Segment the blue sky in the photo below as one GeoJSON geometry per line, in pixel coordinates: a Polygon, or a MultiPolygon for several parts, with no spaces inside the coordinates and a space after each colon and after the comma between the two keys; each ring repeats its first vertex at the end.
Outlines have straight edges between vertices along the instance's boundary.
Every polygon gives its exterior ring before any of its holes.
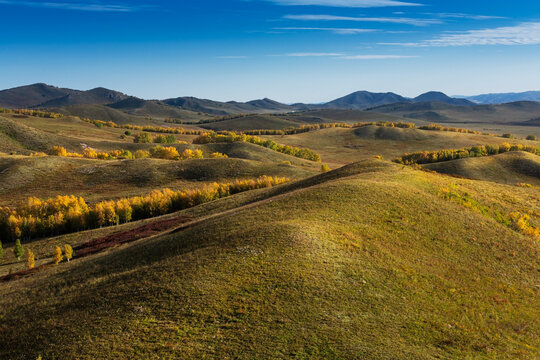
{"type": "Polygon", "coordinates": [[[440,90],[450,94],[473,94],[489,92],[523,91],[540,89],[540,6],[536,0],[515,1],[501,0],[410,0],[197,0],[163,1],[127,0],[109,1],[75,0],[0,0],[0,89],[38,82],[81,89],[103,86],[146,98],[165,98],[189,95],[220,100],[246,100],[268,97],[285,102],[316,102],[329,100],[357,90],[391,91],[413,97],[428,90],[440,90]]]}

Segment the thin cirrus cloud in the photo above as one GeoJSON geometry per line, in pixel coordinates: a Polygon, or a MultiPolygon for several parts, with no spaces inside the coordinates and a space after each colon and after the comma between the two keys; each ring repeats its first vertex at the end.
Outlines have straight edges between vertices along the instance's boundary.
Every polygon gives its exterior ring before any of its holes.
{"type": "Polygon", "coordinates": [[[266,0],[279,5],[294,6],[314,6],[337,7],[360,8],[387,7],[404,6],[422,6],[422,4],[391,0],[266,0]]]}
{"type": "Polygon", "coordinates": [[[323,53],[311,52],[308,52],[304,53],[291,53],[280,56],[295,57],[335,57],[344,56],[344,54],[338,53],[323,53]]]}
{"type": "Polygon", "coordinates": [[[96,12],[133,12],[155,7],[150,5],[137,5],[137,6],[122,4],[87,3],[50,2],[22,1],[7,0],[0,0],[0,5],[13,5],[31,7],[45,8],[65,10],[87,11],[96,12]]]}
{"type": "Polygon", "coordinates": [[[335,28],[313,27],[283,27],[279,28],[274,28],[274,30],[305,31],[324,31],[342,35],[351,35],[364,33],[368,33],[378,31],[373,29],[351,28],[335,28]]]}
{"type": "Polygon", "coordinates": [[[540,22],[531,22],[527,23],[522,23],[516,26],[492,28],[493,29],[471,30],[461,33],[441,35],[439,38],[410,43],[381,43],[381,45],[397,45],[421,47],[439,47],[462,46],[489,45],[504,45],[508,46],[517,45],[536,45],[540,44],[540,22]]]}
{"type": "Polygon", "coordinates": [[[418,56],[396,55],[349,55],[345,56],[340,56],[339,59],[356,60],[375,60],[394,59],[405,59],[418,58],[418,56]]]}
{"type": "Polygon", "coordinates": [[[378,54],[362,55],[351,55],[340,53],[308,52],[303,53],[291,53],[280,55],[267,55],[270,56],[297,57],[324,57],[336,59],[355,60],[374,60],[397,59],[401,59],[416,58],[419,56],[395,55],[387,55],[389,54],[382,55],[378,54]]]}
{"type": "Polygon", "coordinates": [[[393,23],[398,24],[406,24],[416,26],[426,26],[436,24],[440,24],[444,21],[437,19],[428,19],[396,17],[354,17],[330,15],[285,15],[284,18],[288,20],[309,21],[340,21],[363,22],[393,23]]]}
{"type": "Polygon", "coordinates": [[[507,19],[506,18],[506,17],[499,16],[485,15],[480,15],[461,13],[435,13],[437,14],[430,13],[426,13],[426,15],[435,15],[442,18],[464,19],[481,20],[507,19]]]}

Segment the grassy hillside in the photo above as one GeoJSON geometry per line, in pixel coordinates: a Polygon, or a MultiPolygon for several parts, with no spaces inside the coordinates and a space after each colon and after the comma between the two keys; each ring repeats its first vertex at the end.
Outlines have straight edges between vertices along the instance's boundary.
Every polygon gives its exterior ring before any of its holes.
{"type": "Polygon", "coordinates": [[[226,130],[233,131],[239,131],[261,129],[282,129],[290,127],[297,127],[300,125],[305,124],[305,122],[298,122],[290,120],[287,116],[277,116],[261,114],[253,114],[255,115],[241,116],[227,120],[205,124],[201,124],[201,127],[216,131],[226,130]]]}
{"type": "MultiPolygon", "coordinates": [[[[178,213],[193,220],[176,231],[39,272],[29,277],[1,284],[3,295],[0,299],[0,357],[13,359],[34,358],[146,358],[201,358],[392,359],[534,359],[540,356],[539,342],[538,273],[540,262],[538,242],[496,221],[488,212],[482,213],[442,198],[441,191],[450,187],[501,213],[539,211],[536,190],[448,177],[380,161],[366,161],[293,184],[238,195],[178,213]]],[[[67,239],[53,239],[40,242],[41,247],[63,242],[67,239]]],[[[98,236],[99,230],[81,235],[87,238],[98,236]]]]}
{"type": "MultiPolygon", "coordinates": [[[[282,144],[306,147],[311,149],[320,154],[324,162],[337,166],[380,155],[387,159],[392,159],[404,154],[418,151],[448,149],[459,148],[476,145],[493,144],[499,144],[505,142],[516,142],[515,140],[492,136],[412,129],[388,128],[383,128],[375,126],[369,126],[357,129],[334,128],[284,136],[263,136],[282,144]]],[[[519,139],[517,142],[529,143],[519,139]]]]}
{"type": "Polygon", "coordinates": [[[485,180],[514,185],[520,183],[525,183],[537,186],[540,186],[540,157],[526,152],[511,152],[493,156],[478,158],[469,158],[423,165],[424,168],[442,173],[462,176],[473,179],[485,180]]]}

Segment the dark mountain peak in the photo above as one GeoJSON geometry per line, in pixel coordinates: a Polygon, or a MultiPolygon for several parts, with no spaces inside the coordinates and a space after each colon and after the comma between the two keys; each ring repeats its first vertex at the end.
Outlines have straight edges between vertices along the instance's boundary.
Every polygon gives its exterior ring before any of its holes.
{"type": "Polygon", "coordinates": [[[397,94],[391,92],[383,93],[373,93],[368,91],[362,90],[350,94],[338,99],[332,101],[321,106],[328,108],[355,109],[363,109],[375,106],[405,101],[407,101],[407,99],[397,94]]]}
{"type": "Polygon", "coordinates": [[[416,103],[431,102],[439,102],[453,105],[462,106],[470,106],[474,105],[474,103],[465,99],[458,99],[450,97],[442,92],[436,91],[430,91],[415,97],[412,101],[416,103]]]}

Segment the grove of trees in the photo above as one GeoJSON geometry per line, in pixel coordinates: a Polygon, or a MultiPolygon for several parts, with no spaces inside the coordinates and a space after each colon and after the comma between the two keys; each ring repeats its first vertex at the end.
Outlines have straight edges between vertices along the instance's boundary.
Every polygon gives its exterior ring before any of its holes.
{"type": "Polygon", "coordinates": [[[15,255],[19,258],[25,253],[19,240],[52,236],[129,222],[166,214],[248,190],[270,187],[290,181],[289,178],[263,176],[256,179],[246,180],[238,180],[228,183],[212,183],[198,190],[174,191],[169,189],[155,190],[147,195],[100,202],[90,206],[82,197],[70,196],[60,196],[44,200],[33,197],[29,198],[27,202],[14,209],[7,207],[0,207],[0,240],[9,241],[17,241],[18,251],[15,255]]]}

